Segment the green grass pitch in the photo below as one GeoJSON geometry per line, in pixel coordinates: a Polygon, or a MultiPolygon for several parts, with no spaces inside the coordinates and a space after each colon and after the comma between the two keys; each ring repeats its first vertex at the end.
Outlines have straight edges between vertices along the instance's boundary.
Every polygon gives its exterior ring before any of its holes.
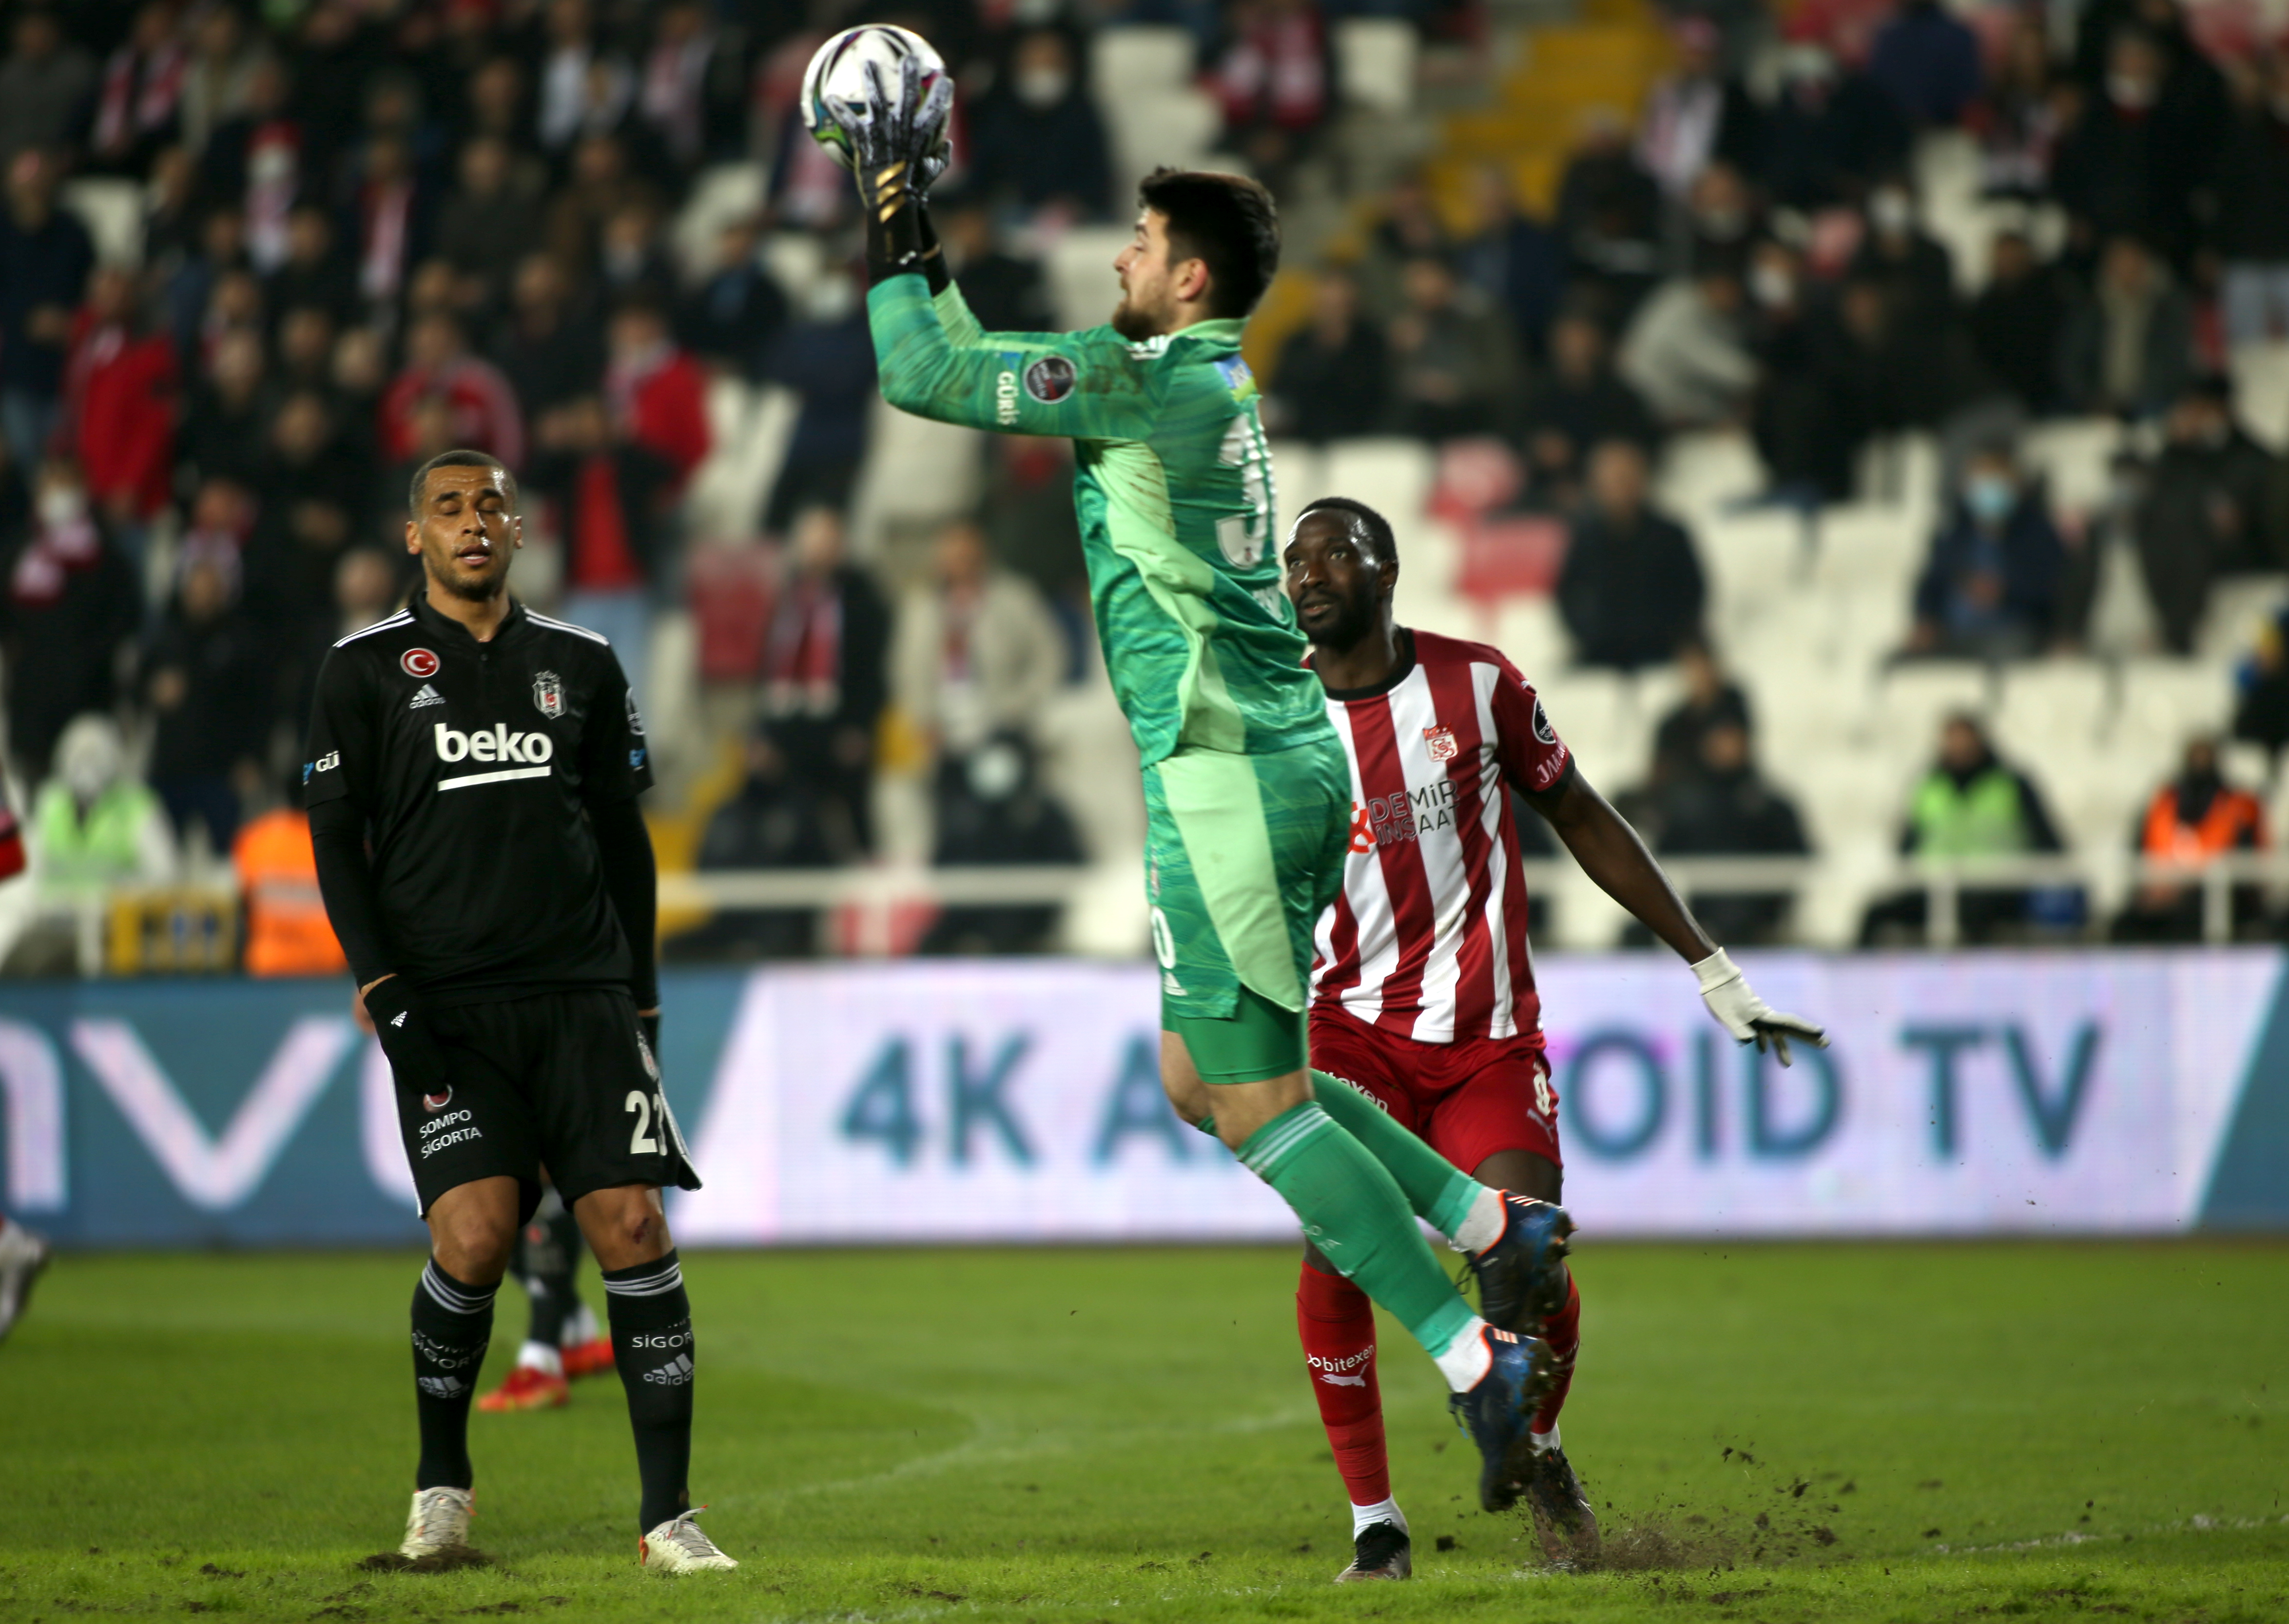
{"type": "MultiPolygon", "coordinates": [[[[1447,1421],[1434,1372],[1387,1323],[1384,1380],[1398,1492],[1416,1526],[1414,1583],[1334,1588],[1349,1529],[1294,1344],[1291,1254],[1269,1249],[694,1254],[687,1262],[702,1344],[695,1490],[741,1572],[674,1582],[635,1567],[634,1469],[617,1382],[585,1381],[563,1412],[475,1419],[479,1539],[499,1567],[432,1578],[359,1572],[356,1559],[396,1542],[411,1485],[412,1425],[403,1316],[419,1264],[405,1255],[66,1257],[0,1356],[0,1619],[394,1619],[1103,1620],[1337,1619],[1452,1620],[2122,1619],[2231,1624],[2289,1618],[2289,1246],[2191,1244],[1601,1246],[1582,1252],[1586,1342],[1565,1434],[1605,1518],[1647,1565],[1583,1574],[1542,1572],[1516,1521],[1475,1512],[1471,1453],[1447,1421]]],[[[524,1308],[505,1290],[488,1379],[513,1358],[524,1308]]]]}

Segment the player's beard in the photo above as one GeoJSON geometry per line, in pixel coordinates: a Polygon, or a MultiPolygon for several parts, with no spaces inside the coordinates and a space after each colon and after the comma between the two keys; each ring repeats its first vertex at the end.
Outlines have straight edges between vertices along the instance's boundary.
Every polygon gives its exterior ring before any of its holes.
{"type": "Polygon", "coordinates": [[[1139,343],[1162,334],[1167,329],[1160,317],[1140,309],[1125,295],[1112,314],[1108,322],[1122,338],[1133,343],[1139,343]]]}
{"type": "Polygon", "coordinates": [[[1356,647],[1375,631],[1376,623],[1375,600],[1371,598],[1335,598],[1334,617],[1321,624],[1317,631],[1305,630],[1305,635],[1315,648],[1323,648],[1340,653],[1356,647]]]}
{"type": "Polygon", "coordinates": [[[506,589],[506,571],[483,577],[472,577],[462,572],[456,559],[449,553],[443,561],[440,567],[427,571],[430,581],[451,596],[467,602],[483,602],[499,595],[506,589]]]}

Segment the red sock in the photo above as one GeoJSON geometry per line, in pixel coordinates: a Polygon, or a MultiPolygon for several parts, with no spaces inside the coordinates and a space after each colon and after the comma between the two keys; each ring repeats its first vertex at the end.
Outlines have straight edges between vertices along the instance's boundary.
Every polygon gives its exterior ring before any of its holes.
{"type": "Polygon", "coordinates": [[[1347,1279],[1306,1264],[1302,1267],[1297,1293],[1298,1327],[1315,1396],[1335,1459],[1354,1506],[1375,1506],[1390,1499],[1392,1493],[1378,1383],[1375,1366],[1376,1331],[1372,1303],[1365,1293],[1347,1279]]]}
{"type": "Polygon", "coordinates": [[[1537,1411],[1531,1429],[1536,1433],[1547,1433],[1555,1428],[1568,1391],[1579,1343],[1580,1300],[1578,1291],[1569,1274],[1568,1294],[1564,1309],[1546,1321],[1542,1333],[1558,1358],[1559,1373],[1556,1385],[1537,1411]]]}

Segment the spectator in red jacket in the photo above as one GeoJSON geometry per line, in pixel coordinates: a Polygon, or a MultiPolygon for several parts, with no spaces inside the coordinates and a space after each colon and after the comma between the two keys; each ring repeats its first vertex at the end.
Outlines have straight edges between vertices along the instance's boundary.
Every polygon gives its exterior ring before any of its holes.
{"type": "Polygon", "coordinates": [[[178,373],[173,345],[166,335],[146,325],[138,308],[138,287],[131,272],[105,267],[92,277],[88,302],[76,320],[72,350],[66,374],[66,437],[84,474],[87,492],[134,557],[142,551],[136,537],[169,498],[174,454],[178,373]]]}
{"type": "Polygon", "coordinates": [[[514,469],[522,465],[525,449],[523,426],[516,395],[497,367],[468,352],[459,322],[449,314],[435,312],[415,322],[408,336],[406,364],[381,397],[379,427],[385,461],[401,461],[411,455],[416,438],[412,417],[416,404],[430,395],[442,396],[451,409],[456,444],[487,450],[514,469]]]}
{"type": "Polygon", "coordinates": [[[555,504],[565,547],[565,616],[610,638],[639,700],[643,691],[654,586],[665,581],[680,530],[678,512],[686,485],[710,447],[703,370],[672,338],[665,313],[648,299],[621,304],[610,320],[607,366],[601,396],[586,396],[546,415],[536,426],[537,450],[530,481],[555,504]]]}

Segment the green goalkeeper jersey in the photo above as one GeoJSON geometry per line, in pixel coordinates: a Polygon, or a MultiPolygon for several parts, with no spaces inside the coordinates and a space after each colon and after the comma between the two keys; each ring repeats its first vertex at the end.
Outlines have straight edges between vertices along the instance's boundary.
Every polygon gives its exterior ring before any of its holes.
{"type": "Polygon", "coordinates": [[[933,299],[921,275],[890,276],[871,290],[868,306],[883,395],[893,406],[926,418],[992,431],[1071,437],[1076,454],[1075,498],[1098,633],[1112,686],[1146,765],[1191,747],[1252,754],[1282,750],[1332,735],[1319,681],[1301,662],[1305,646],[1281,585],[1270,465],[1251,375],[1239,351],[1243,322],[1217,319],[1137,344],[1106,325],[1073,334],[985,333],[952,285],[933,299]]]}

